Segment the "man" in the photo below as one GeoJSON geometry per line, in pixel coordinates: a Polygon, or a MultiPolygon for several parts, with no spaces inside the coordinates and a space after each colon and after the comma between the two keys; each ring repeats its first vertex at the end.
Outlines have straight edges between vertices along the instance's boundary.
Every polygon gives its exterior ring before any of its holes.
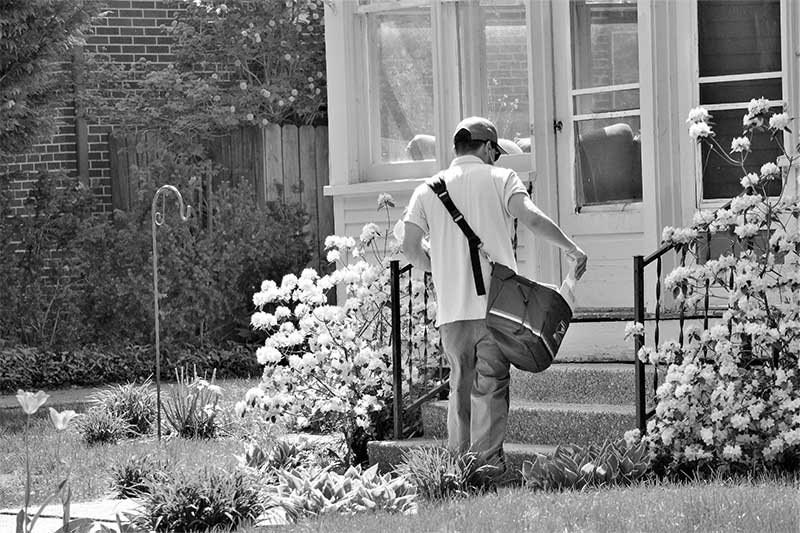
{"type": "MultiPolygon", "coordinates": [[[[467,239],[438,197],[426,183],[414,190],[405,219],[403,251],[415,267],[432,273],[438,308],[437,320],[444,350],[450,365],[450,389],[448,411],[448,447],[459,452],[474,451],[481,461],[505,468],[505,461],[502,447],[506,429],[509,406],[509,361],[503,356],[484,323],[488,296],[477,294],[467,239]],[[430,254],[423,249],[422,241],[427,234],[430,241],[430,254]]],[[[537,236],[563,249],[575,263],[576,278],[581,278],[586,268],[587,256],[557,225],[534,205],[524,185],[514,171],[492,166],[504,151],[499,147],[496,126],[484,117],[469,117],[457,126],[454,136],[455,159],[443,174],[446,186],[454,204],[483,243],[483,248],[492,260],[517,269],[512,243],[513,225],[515,217],[537,236]]],[[[488,259],[481,257],[481,269],[487,293],[492,271],[488,259]]]]}

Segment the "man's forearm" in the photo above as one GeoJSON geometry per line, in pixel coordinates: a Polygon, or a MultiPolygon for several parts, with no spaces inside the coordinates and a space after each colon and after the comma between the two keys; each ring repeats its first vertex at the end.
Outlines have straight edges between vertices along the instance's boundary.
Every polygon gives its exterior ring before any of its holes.
{"type": "Polygon", "coordinates": [[[567,236],[559,226],[551,219],[545,215],[540,213],[537,217],[534,218],[528,226],[537,237],[541,237],[553,244],[563,249],[567,252],[573,252],[578,248],[575,242],[567,236]]]}

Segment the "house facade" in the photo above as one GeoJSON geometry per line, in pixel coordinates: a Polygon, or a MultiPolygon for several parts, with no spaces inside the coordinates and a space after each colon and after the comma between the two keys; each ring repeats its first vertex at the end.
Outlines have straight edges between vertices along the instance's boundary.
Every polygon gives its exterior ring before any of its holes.
{"type": "MultiPolygon", "coordinates": [[[[398,205],[394,214],[399,219],[414,187],[452,161],[452,130],[463,116],[484,115],[495,121],[509,153],[496,164],[514,168],[529,185],[534,201],[588,252],[590,268],[576,290],[579,308],[628,308],[632,306],[632,255],[652,253],[659,245],[663,227],[687,225],[697,210],[718,207],[740,191],[740,173],[695,144],[687,134],[686,115],[691,108],[702,104],[712,115],[717,139],[725,149],[741,131],[741,120],[751,98],[767,98],[777,111],[784,102],[792,116],[800,106],[800,2],[787,0],[333,0],[325,7],[329,108],[330,183],[325,193],[333,198],[336,233],[358,234],[362,225],[375,220],[377,194],[390,192],[398,205]]],[[[562,253],[520,228],[518,255],[522,274],[553,283],[565,276],[568,265],[562,253]]],[[[766,134],[754,138],[747,165],[754,170],[780,155],[766,134]]],[[[790,177],[785,194],[796,194],[796,178],[790,177]]],[[[786,147],[796,146],[796,132],[783,138],[786,147]]]]}

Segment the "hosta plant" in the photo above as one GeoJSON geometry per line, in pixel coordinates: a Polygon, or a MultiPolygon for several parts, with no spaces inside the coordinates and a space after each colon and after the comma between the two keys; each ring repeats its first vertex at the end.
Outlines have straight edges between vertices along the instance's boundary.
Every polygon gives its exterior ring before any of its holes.
{"type": "Polygon", "coordinates": [[[351,467],[342,475],[329,470],[306,471],[302,470],[284,470],[279,472],[279,480],[277,484],[267,488],[268,507],[272,507],[273,512],[280,509],[289,520],[295,521],[300,518],[331,513],[343,513],[350,514],[367,511],[377,511],[413,514],[417,512],[416,493],[415,486],[402,476],[378,475],[376,464],[365,471],[359,466],[351,467]]]}
{"type": "MultiPolygon", "coordinates": [[[[772,103],[763,98],[752,100],[743,119],[743,134],[733,139],[729,150],[718,142],[710,115],[704,108],[694,108],[689,115],[689,134],[709,152],[728,162],[742,189],[725,207],[697,213],[690,227],[664,229],[663,241],[675,246],[688,260],[668,275],[663,283],[679,305],[690,310],[708,296],[725,308],[721,318],[707,329],[687,328],[682,343],[670,339],[658,346],[643,346],[638,355],[642,361],[653,363],[667,370],[656,391],[655,417],[648,423],[646,440],[668,473],[717,469],[737,471],[770,468],[796,468],[800,459],[800,374],[797,367],[800,350],[800,207],[793,178],[798,159],[798,147],[790,148],[784,142],[791,119],[785,111],[773,112],[772,103]],[[751,154],[751,143],[758,135],[773,143],[779,156],[773,161],[750,163],[761,154],[751,154]],[[710,238],[729,240],[721,256],[707,257],[703,244],[710,238]]],[[[636,336],[643,332],[642,324],[629,324],[628,333],[636,336]]]]}
{"type": "Polygon", "coordinates": [[[245,445],[244,453],[237,457],[241,466],[272,474],[281,470],[288,470],[322,468],[335,466],[341,462],[341,458],[337,455],[336,451],[327,446],[318,446],[306,440],[302,440],[295,442],[290,442],[286,440],[278,440],[270,446],[264,446],[254,440],[245,445]]]}
{"type": "MultiPolygon", "coordinates": [[[[386,225],[382,228],[375,223],[366,224],[359,238],[331,236],[326,238],[327,258],[338,266],[332,274],[321,276],[309,268],[299,275],[285,275],[280,284],[267,279],[252,299],[258,310],[252,317],[252,326],[269,334],[265,344],[257,350],[256,357],[266,367],[260,386],[249,391],[237,408],[240,413],[251,408],[261,409],[267,418],[303,428],[323,419],[344,433],[351,463],[366,461],[366,442],[368,438],[381,438],[379,422],[391,400],[390,297],[388,260],[398,251],[399,242],[391,235],[389,208],[394,205],[390,195],[382,194],[378,200],[378,209],[386,212],[386,225]],[[340,286],[339,305],[329,305],[328,294],[340,286]]],[[[413,279],[411,295],[406,294],[401,308],[404,322],[409,316],[408,298],[413,300],[411,321],[410,350],[404,369],[416,382],[429,352],[433,354],[438,343],[438,335],[432,326],[435,319],[435,302],[425,297],[425,285],[423,279],[413,279]]]]}
{"type": "Polygon", "coordinates": [[[524,461],[522,469],[522,478],[525,485],[536,490],[548,490],[581,489],[588,486],[602,486],[627,485],[642,479],[648,474],[651,462],[651,457],[645,444],[641,442],[630,444],[623,440],[607,441],[601,445],[594,444],[584,447],[576,445],[558,446],[551,457],[539,453],[534,461],[524,461]]]}

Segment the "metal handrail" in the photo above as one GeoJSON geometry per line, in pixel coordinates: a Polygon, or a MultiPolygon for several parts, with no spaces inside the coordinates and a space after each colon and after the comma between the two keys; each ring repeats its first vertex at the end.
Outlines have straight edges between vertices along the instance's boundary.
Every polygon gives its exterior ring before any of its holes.
{"type": "MultiPolygon", "coordinates": [[[[661,277],[662,257],[670,251],[680,251],[680,264],[684,267],[687,250],[685,246],[672,243],[664,243],[657,250],[646,256],[636,254],[633,258],[633,273],[634,321],[643,324],[649,320],[655,320],[654,337],[654,342],[657,347],[659,343],[659,323],[661,319],[661,277]],[[656,262],[655,311],[652,316],[648,316],[645,310],[644,287],[644,268],[656,262]]],[[[646,410],[646,400],[645,363],[639,359],[639,353],[644,344],[644,334],[635,336],[634,351],[635,408],[638,429],[645,434],[647,420],[655,413],[655,409],[646,410]]],[[[703,318],[704,329],[708,329],[708,322],[711,315],[709,301],[710,283],[706,279],[703,311],[701,315],[687,315],[682,305],[678,312],[679,328],[678,344],[683,347],[684,323],[686,319],[703,318]]],[[[706,251],[705,260],[709,261],[711,257],[711,231],[706,229],[705,236],[706,251]]],[[[658,389],[658,371],[653,375],[653,390],[658,389]]],[[[732,200],[726,203],[721,209],[727,209],[732,205],[732,200]]]]}

